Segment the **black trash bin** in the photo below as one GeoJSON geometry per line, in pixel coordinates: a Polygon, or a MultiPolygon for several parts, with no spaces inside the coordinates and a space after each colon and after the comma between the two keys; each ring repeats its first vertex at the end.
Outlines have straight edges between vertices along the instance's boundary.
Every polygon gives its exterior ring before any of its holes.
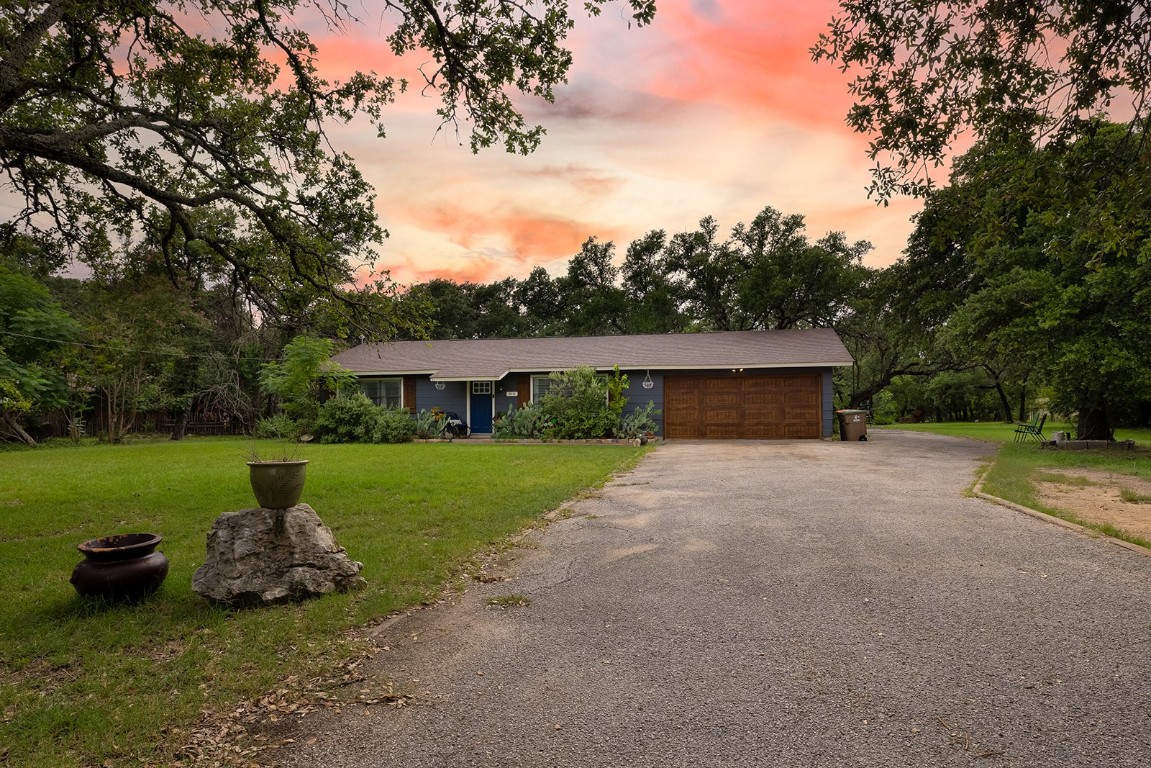
{"type": "Polygon", "coordinates": [[[867,410],[843,409],[836,411],[839,419],[841,441],[867,441],[867,410]]]}

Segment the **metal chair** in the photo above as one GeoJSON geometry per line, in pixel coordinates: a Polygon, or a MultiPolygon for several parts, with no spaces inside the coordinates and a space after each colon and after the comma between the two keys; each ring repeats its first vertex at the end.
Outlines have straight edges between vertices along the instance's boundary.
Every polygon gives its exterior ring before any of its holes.
{"type": "Polygon", "coordinates": [[[1038,417],[1029,424],[1020,424],[1016,425],[1014,440],[1018,442],[1034,439],[1039,442],[1047,442],[1043,433],[1043,429],[1047,415],[1045,412],[1041,417],[1038,417]]]}

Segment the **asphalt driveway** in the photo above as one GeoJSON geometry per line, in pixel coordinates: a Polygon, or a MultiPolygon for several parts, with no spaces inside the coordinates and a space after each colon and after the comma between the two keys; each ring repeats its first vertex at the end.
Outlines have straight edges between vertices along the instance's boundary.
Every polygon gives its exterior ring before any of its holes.
{"type": "Polygon", "coordinates": [[[886,768],[937,766],[1151,766],[1151,558],[964,495],[990,450],[980,443],[921,434],[882,432],[867,443],[807,442],[667,443],[597,496],[576,502],[573,515],[536,534],[505,582],[478,584],[451,603],[408,615],[381,631],[366,690],[387,685],[415,696],[402,707],[380,704],[310,714],[285,732],[297,741],[277,754],[289,766],[806,766],[886,768]],[[500,609],[486,603],[499,596],[530,603],[500,609]]]}

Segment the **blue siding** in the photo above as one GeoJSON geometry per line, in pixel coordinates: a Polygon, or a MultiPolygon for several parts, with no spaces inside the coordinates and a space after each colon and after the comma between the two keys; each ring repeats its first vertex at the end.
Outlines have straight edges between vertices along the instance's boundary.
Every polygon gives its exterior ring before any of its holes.
{"type": "MultiPolygon", "coordinates": [[[[664,436],[664,380],[666,375],[714,376],[724,374],[721,370],[711,371],[687,370],[650,371],[653,387],[645,390],[641,384],[648,371],[628,370],[629,387],[625,392],[627,399],[626,412],[632,412],[652,401],[659,413],[655,418],[658,425],[657,435],[664,436]]],[[[427,410],[437,406],[446,411],[453,411],[466,419],[469,387],[467,382],[445,382],[444,390],[437,390],[428,376],[416,379],[416,410],[427,410]]],[[[822,433],[825,438],[831,437],[834,415],[832,373],[827,369],[790,369],[786,373],[819,373],[821,380],[822,433]]],[[[534,374],[514,373],[495,383],[495,405],[497,414],[506,413],[511,406],[516,406],[519,398],[505,394],[509,392],[519,392],[521,381],[534,374]]],[[[752,375],[768,375],[785,372],[767,370],[748,373],[752,375]]],[[[533,375],[546,375],[546,371],[533,375]]]]}
{"type": "Polygon", "coordinates": [[[653,385],[651,389],[644,389],[642,385],[643,380],[648,371],[634,371],[630,370],[626,372],[630,386],[625,391],[627,402],[624,411],[629,413],[646,406],[649,401],[654,402],[658,413],[654,418],[658,426],[656,432],[658,436],[663,436],[663,374],[658,372],[650,372],[653,385]]]}
{"type": "Polygon", "coordinates": [[[833,383],[831,369],[822,371],[822,391],[821,398],[823,417],[822,429],[824,439],[831,439],[833,432],[834,406],[833,403],[833,383]]]}
{"type": "Polygon", "coordinates": [[[445,390],[437,390],[429,377],[420,377],[416,383],[416,410],[429,410],[436,406],[446,411],[455,411],[461,418],[465,418],[467,411],[467,388],[465,382],[445,382],[445,390]]]}
{"type": "Polygon", "coordinates": [[[520,374],[510,374],[495,384],[495,411],[497,416],[501,414],[506,414],[510,407],[518,407],[519,387],[520,374]],[[508,396],[505,392],[515,392],[516,396],[508,396]]]}

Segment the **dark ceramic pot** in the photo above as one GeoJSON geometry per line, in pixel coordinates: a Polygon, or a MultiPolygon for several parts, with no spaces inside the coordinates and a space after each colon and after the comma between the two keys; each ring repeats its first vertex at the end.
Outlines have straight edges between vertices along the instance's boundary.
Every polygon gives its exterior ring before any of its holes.
{"type": "Polygon", "coordinates": [[[250,469],[250,480],[253,491],[260,506],[269,509],[282,509],[297,506],[305,483],[308,460],[292,460],[290,461],[271,461],[247,462],[250,469]]]}
{"type": "Polygon", "coordinates": [[[159,588],[168,573],[169,562],[162,553],[155,551],[162,539],[161,535],[148,533],[115,534],[85,542],[76,547],[87,558],[77,565],[72,573],[71,582],[79,594],[85,597],[98,597],[112,601],[139,600],[152,594],[159,588]]]}

